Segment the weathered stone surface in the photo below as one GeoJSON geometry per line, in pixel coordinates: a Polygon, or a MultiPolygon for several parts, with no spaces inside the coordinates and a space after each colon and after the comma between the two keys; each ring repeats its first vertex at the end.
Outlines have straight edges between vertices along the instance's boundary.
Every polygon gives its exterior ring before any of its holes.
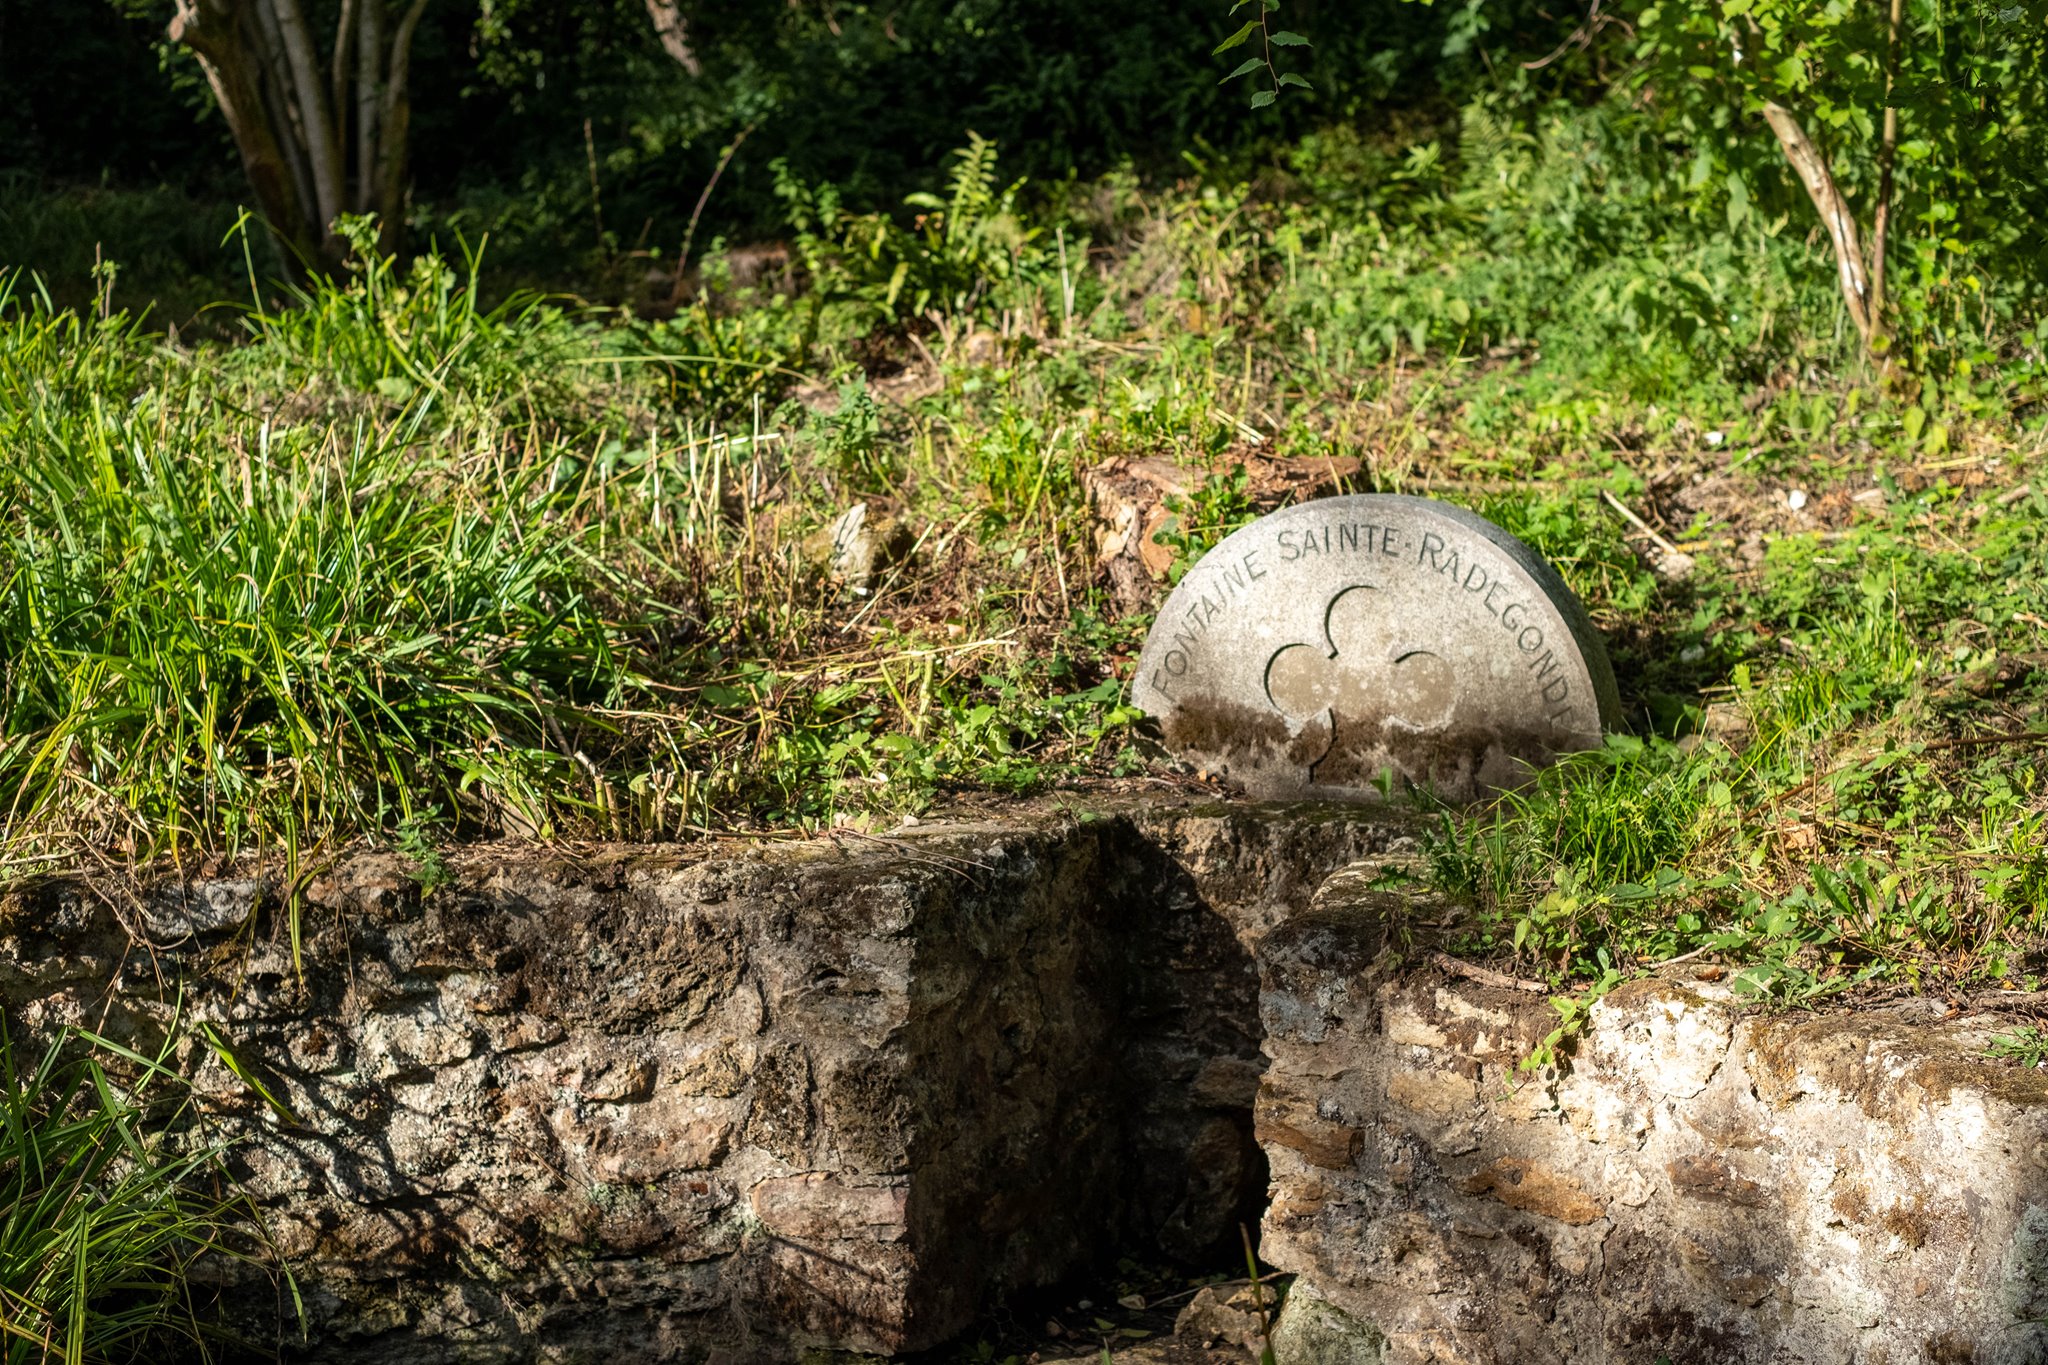
{"type": "Polygon", "coordinates": [[[1290,1365],[1379,1365],[1384,1360],[1385,1340],[1377,1330],[1354,1320],[1323,1298],[1311,1282],[1298,1282],[1292,1287],[1274,1331],[1273,1345],[1276,1359],[1290,1365]]]}
{"type": "Polygon", "coordinates": [[[1137,667],[1132,697],[1160,723],[1169,746],[1263,797],[1370,798],[1386,779],[1459,801],[1516,784],[1560,752],[1597,746],[1618,717],[1618,698],[1604,647],[1583,608],[1551,568],[1507,532],[1457,506],[1400,495],[1358,495],[1305,502],[1267,516],[1227,537],[1190,570],[1161,609],[1137,667]]]}
{"type": "MultiPolygon", "coordinates": [[[[168,947],[133,940],[103,898],[62,882],[32,893],[0,929],[0,1004],[21,1033],[73,1020],[135,1042],[160,1037],[183,972],[186,1014],[213,1021],[297,1121],[285,1123],[202,1047],[186,1048],[196,1084],[305,1291],[313,1340],[282,1346],[288,1358],[327,1361],[783,1361],[816,1346],[893,1354],[943,1341],[997,1294],[1054,1280],[1110,1247],[1149,1243],[1188,1256],[1236,1242],[1238,1221],[1256,1220],[1266,1174],[1249,1115],[1260,1068],[1253,943],[1333,868],[1408,837],[1399,819],[1310,810],[1171,806],[1083,815],[1031,809],[986,822],[935,822],[883,839],[587,851],[571,859],[507,847],[454,854],[455,883],[423,899],[401,858],[371,855],[313,881],[302,914],[306,976],[296,975],[275,887],[259,878],[160,893],[145,927],[168,947]]],[[[276,1294],[243,1284],[243,1318],[258,1341],[278,1338],[276,1294]]]]}
{"type": "Polygon", "coordinates": [[[1649,982],[1626,985],[1599,1002],[1563,1074],[1518,1072],[1516,1063],[1556,1018],[1543,999],[1445,977],[1399,948],[1403,929],[1429,920],[1428,908],[1359,894],[1355,886],[1268,935],[1259,949],[1269,1056],[1256,1114],[1274,1178],[1260,1254],[1299,1276],[1278,1336],[1280,1365],[1347,1359],[1638,1365],[1661,1358],[1729,1365],[1772,1362],[2045,1361],[2048,1357],[2048,1149],[2048,1075],[1985,1061],[1982,1047],[1997,1023],[1925,1003],[1818,1018],[1746,1012],[1698,987],[1649,982]],[[1333,1143],[1303,1144],[1293,1134],[1357,1131],[1347,1160],[1333,1143]]]}

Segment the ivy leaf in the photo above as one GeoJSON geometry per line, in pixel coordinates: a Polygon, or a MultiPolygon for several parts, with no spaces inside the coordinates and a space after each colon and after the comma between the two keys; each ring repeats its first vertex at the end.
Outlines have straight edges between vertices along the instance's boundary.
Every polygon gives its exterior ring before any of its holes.
{"type": "Polygon", "coordinates": [[[1291,31],[1281,31],[1273,34],[1271,38],[1272,43],[1279,46],[1298,46],[1307,47],[1312,45],[1304,36],[1291,31]]]}
{"type": "Polygon", "coordinates": [[[1263,62],[1261,58],[1254,57],[1246,60],[1220,81],[1219,85],[1238,78],[1262,66],[1263,62]]]}
{"type": "Polygon", "coordinates": [[[1243,44],[1258,26],[1258,20],[1247,21],[1247,22],[1231,36],[1218,45],[1212,52],[1212,57],[1243,44]]]}
{"type": "Polygon", "coordinates": [[[1255,110],[1273,104],[1277,96],[1274,90],[1263,90],[1256,93],[1251,97],[1250,108],[1255,110]]]}

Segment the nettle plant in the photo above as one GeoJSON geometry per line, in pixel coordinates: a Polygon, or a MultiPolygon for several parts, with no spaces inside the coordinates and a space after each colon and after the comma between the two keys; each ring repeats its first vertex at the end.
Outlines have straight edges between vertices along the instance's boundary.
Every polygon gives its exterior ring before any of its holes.
{"type": "Polygon", "coordinates": [[[1979,310],[1986,273],[2039,248],[2040,158],[2048,148],[2048,29],[2038,5],[1940,0],[1724,0],[1709,4],[1660,4],[1643,8],[1635,23],[1645,97],[1662,106],[1694,153],[1690,184],[1724,203],[1731,231],[1765,219],[1758,198],[1790,168],[1805,191],[1832,250],[1842,303],[1868,354],[1884,357],[1899,340],[1938,328],[1937,308],[1965,317],[1979,310]]]}

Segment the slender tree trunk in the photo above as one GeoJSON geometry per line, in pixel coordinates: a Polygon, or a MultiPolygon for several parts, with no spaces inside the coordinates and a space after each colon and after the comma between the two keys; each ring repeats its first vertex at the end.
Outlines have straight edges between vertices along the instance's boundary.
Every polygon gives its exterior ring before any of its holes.
{"type": "Polygon", "coordinates": [[[382,132],[378,208],[381,229],[380,250],[395,253],[403,237],[410,104],[409,99],[409,67],[412,42],[428,0],[413,0],[393,36],[380,114],[382,132]]]}
{"type": "Polygon", "coordinates": [[[228,0],[182,0],[169,28],[169,37],[193,50],[230,130],[259,211],[286,246],[288,255],[306,255],[317,248],[306,232],[308,214],[299,179],[278,134],[279,125],[265,98],[265,74],[260,53],[251,48],[239,8],[228,0]]]}
{"type": "Polygon", "coordinates": [[[355,31],[355,0],[342,0],[333,48],[329,95],[330,106],[333,110],[338,152],[345,165],[349,142],[348,125],[351,99],[349,87],[350,69],[355,31]]]}
{"type": "Polygon", "coordinates": [[[1870,273],[1870,312],[1873,340],[1884,333],[1886,296],[1886,264],[1894,185],[1894,176],[1898,130],[1898,111],[1893,101],[1900,57],[1903,0],[1890,0],[1885,97],[1879,157],[1879,186],[1872,227],[1870,273]]]}
{"type": "Polygon", "coordinates": [[[647,10],[657,36],[666,52],[692,77],[701,75],[701,65],[688,40],[687,22],[677,0],[645,0],[647,10]]]}
{"type": "Polygon", "coordinates": [[[315,55],[311,32],[299,0],[267,0],[274,8],[283,43],[314,182],[316,206],[323,231],[330,231],[343,206],[340,151],[315,55]]]}
{"type": "Polygon", "coordinates": [[[1872,293],[1855,218],[1832,176],[1824,156],[1807,137],[1795,116],[1783,106],[1766,102],[1763,114],[1805,187],[1830,236],[1837,265],[1839,285],[1851,319],[1866,347],[1872,339],[1872,293]]]}
{"type": "Polygon", "coordinates": [[[309,22],[305,0],[177,0],[169,36],[195,53],[236,143],[257,204],[294,266],[310,271],[332,271],[340,266],[344,246],[333,229],[341,213],[374,211],[381,215],[379,249],[394,254],[402,244],[406,188],[410,54],[428,0],[410,0],[387,39],[387,10],[398,0],[341,0],[333,44],[323,55],[309,22]]]}
{"type": "Polygon", "coordinates": [[[379,117],[383,95],[380,71],[384,45],[382,0],[367,0],[361,7],[357,44],[356,111],[357,135],[355,212],[370,213],[376,206],[377,150],[381,127],[379,117]]]}

